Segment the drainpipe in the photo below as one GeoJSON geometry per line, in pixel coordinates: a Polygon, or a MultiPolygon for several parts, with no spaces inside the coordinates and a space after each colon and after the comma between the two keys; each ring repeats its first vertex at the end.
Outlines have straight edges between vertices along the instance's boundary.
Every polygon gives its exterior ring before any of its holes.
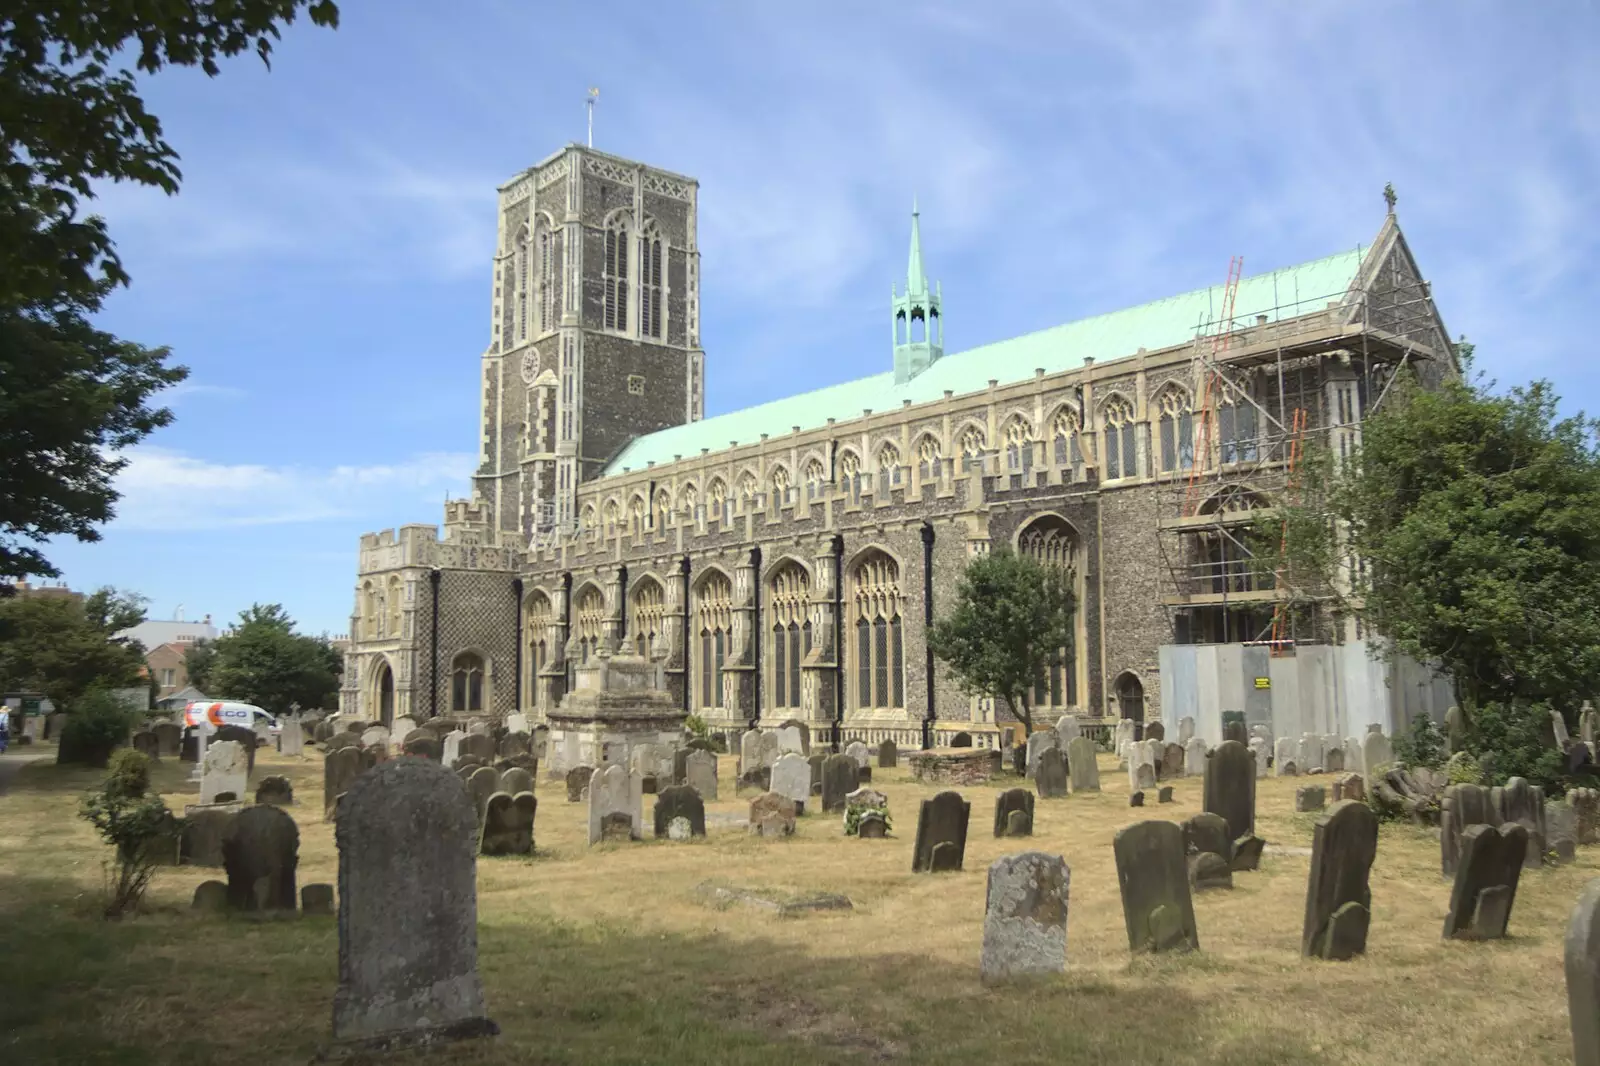
{"type": "Polygon", "coordinates": [[[439,601],[442,571],[437,566],[430,569],[429,579],[431,591],[430,650],[431,663],[430,676],[430,717],[438,717],[438,657],[439,601]]]}
{"type": "Polygon", "coordinates": [[[834,583],[835,653],[835,714],[831,729],[831,745],[834,752],[841,751],[842,727],[845,711],[844,703],[845,687],[843,648],[842,584],[842,559],[844,551],[844,541],[841,534],[835,534],[831,540],[830,549],[833,556],[834,583]]]}
{"type": "Polygon", "coordinates": [[[512,588],[514,599],[514,661],[515,707],[518,712],[522,711],[524,674],[523,665],[523,627],[522,609],[523,580],[519,577],[512,580],[512,588]]]}
{"type": "Polygon", "coordinates": [[[682,619],[683,679],[681,703],[683,711],[687,716],[691,711],[692,669],[692,659],[690,613],[691,573],[691,556],[685,555],[682,560],[682,598],[683,608],[682,619]]]}
{"type": "Polygon", "coordinates": [[[757,728],[762,709],[762,657],[763,631],[761,619],[761,604],[760,593],[762,582],[761,572],[762,554],[760,546],[752,546],[749,557],[753,577],[752,600],[753,604],[752,623],[753,658],[754,670],[753,701],[753,715],[749,725],[751,729],[757,728]]]}
{"type": "Polygon", "coordinates": [[[935,539],[935,531],[931,522],[925,520],[921,527],[921,539],[923,547],[923,572],[924,629],[923,640],[925,656],[926,713],[922,725],[922,750],[930,750],[933,746],[933,731],[935,719],[934,654],[928,637],[934,624],[933,585],[933,550],[935,539]]]}
{"type": "Polygon", "coordinates": [[[570,642],[572,634],[572,598],[571,593],[573,580],[570,570],[562,573],[563,605],[563,632],[565,636],[562,651],[564,669],[563,696],[571,689],[572,669],[570,661],[566,655],[566,644],[570,642]]]}
{"type": "Polygon", "coordinates": [[[627,636],[628,569],[626,564],[621,564],[618,569],[619,605],[618,628],[616,636],[619,652],[623,650],[623,644],[627,636]]]}

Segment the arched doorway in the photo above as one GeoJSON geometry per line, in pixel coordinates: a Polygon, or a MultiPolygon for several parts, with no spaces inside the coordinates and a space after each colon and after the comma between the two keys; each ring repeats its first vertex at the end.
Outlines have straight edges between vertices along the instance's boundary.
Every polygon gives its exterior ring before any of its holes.
{"type": "Polygon", "coordinates": [[[378,710],[380,723],[386,727],[391,726],[394,718],[394,704],[395,696],[393,672],[387,661],[380,661],[375,679],[375,704],[378,710]]]}
{"type": "Polygon", "coordinates": [[[1144,707],[1144,692],[1142,682],[1132,671],[1124,673],[1117,678],[1114,690],[1117,701],[1119,718],[1131,720],[1135,723],[1134,730],[1135,739],[1143,739],[1144,707]]]}

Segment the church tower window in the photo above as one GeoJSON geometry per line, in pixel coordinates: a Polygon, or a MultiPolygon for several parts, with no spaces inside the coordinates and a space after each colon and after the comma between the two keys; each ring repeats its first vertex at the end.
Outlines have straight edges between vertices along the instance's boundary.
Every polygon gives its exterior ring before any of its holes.
{"type": "Polygon", "coordinates": [[[541,221],[537,231],[536,246],[538,262],[537,300],[539,311],[539,331],[548,333],[556,329],[558,324],[555,309],[555,298],[556,282],[554,256],[554,240],[549,228],[541,221]]]}
{"type": "Polygon", "coordinates": [[[526,340],[528,332],[529,300],[529,248],[526,228],[518,232],[515,254],[516,286],[515,294],[517,343],[526,340]]]}
{"type": "Polygon", "coordinates": [[[722,709],[725,705],[723,676],[726,659],[731,650],[732,624],[732,582],[719,571],[712,571],[701,582],[696,595],[696,617],[700,646],[697,658],[698,674],[697,694],[700,709],[722,709]]]}
{"type": "Polygon", "coordinates": [[[629,252],[628,235],[625,222],[620,216],[609,224],[606,230],[603,270],[604,310],[604,327],[611,330],[626,331],[628,327],[628,266],[629,252]]]}
{"type": "Polygon", "coordinates": [[[1104,407],[1104,476],[1107,480],[1136,477],[1138,472],[1133,405],[1123,397],[1114,394],[1104,407]]]}
{"type": "Polygon", "coordinates": [[[664,248],[662,239],[654,225],[649,224],[639,242],[640,332],[643,336],[659,339],[662,335],[663,269],[664,248]]]}
{"type": "Polygon", "coordinates": [[[787,562],[772,577],[769,590],[770,616],[772,620],[771,641],[772,687],[773,705],[778,708],[796,709],[802,707],[802,662],[811,649],[811,625],[808,617],[809,577],[806,571],[796,563],[787,562]]]}
{"type": "Polygon", "coordinates": [[[485,670],[483,658],[474,652],[464,652],[456,656],[452,664],[452,684],[451,705],[453,713],[474,713],[484,711],[484,688],[485,670]]]}
{"type": "Polygon", "coordinates": [[[904,708],[903,642],[897,565],[886,553],[875,551],[868,554],[852,571],[852,600],[855,634],[855,650],[851,670],[854,676],[854,691],[858,710],[904,708]]]}

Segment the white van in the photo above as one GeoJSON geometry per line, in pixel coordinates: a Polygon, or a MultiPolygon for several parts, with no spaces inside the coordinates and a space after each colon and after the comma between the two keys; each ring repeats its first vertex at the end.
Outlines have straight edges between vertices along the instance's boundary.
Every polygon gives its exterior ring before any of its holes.
{"type": "Polygon", "coordinates": [[[234,701],[196,701],[185,705],[183,723],[186,728],[193,728],[203,720],[210,722],[213,730],[223,725],[236,725],[254,730],[258,724],[266,723],[269,736],[276,738],[282,732],[279,721],[263,709],[256,706],[234,701]]]}

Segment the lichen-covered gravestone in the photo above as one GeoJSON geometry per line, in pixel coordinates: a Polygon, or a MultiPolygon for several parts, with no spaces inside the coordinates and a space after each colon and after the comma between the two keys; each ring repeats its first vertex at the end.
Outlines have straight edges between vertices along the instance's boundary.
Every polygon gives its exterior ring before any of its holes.
{"type": "Polygon", "coordinates": [[[491,767],[483,766],[474,769],[465,779],[466,786],[473,799],[478,818],[478,824],[482,825],[489,797],[499,790],[499,773],[491,767]]]}
{"type": "Polygon", "coordinates": [[[1363,771],[1370,777],[1375,777],[1379,769],[1393,763],[1394,757],[1391,741],[1379,730],[1370,730],[1361,739],[1363,771]]]}
{"type": "Polygon", "coordinates": [[[994,834],[995,838],[1008,837],[1024,837],[1032,835],[1035,803],[1034,795],[1023,787],[1000,792],[996,798],[994,821],[994,834]]]}
{"type": "Polygon", "coordinates": [[[1544,791],[1542,787],[1530,785],[1523,777],[1511,777],[1504,786],[1490,789],[1491,802],[1499,814],[1499,823],[1518,822],[1528,828],[1529,838],[1525,866],[1531,868],[1542,866],[1547,837],[1547,829],[1544,818],[1544,791]]]}
{"type": "Polygon", "coordinates": [[[656,839],[684,840],[694,836],[705,837],[705,818],[704,803],[699,793],[689,785],[674,785],[661,790],[656,799],[654,807],[654,835],[656,839]]]}
{"type": "Polygon", "coordinates": [[[1491,801],[1489,788],[1477,785],[1462,783],[1448,786],[1442,794],[1440,816],[1441,867],[1443,876],[1454,876],[1458,869],[1461,835],[1467,827],[1477,824],[1498,826],[1501,820],[1491,801]]]}
{"type": "Polygon", "coordinates": [[[913,872],[935,872],[958,871],[962,868],[971,804],[954,791],[944,791],[921,803],[913,857],[913,872]]]}
{"type": "Polygon", "coordinates": [[[1575,1066],[1600,1066],[1600,877],[1588,882],[1581,892],[1570,917],[1564,941],[1564,963],[1575,1066]]]}
{"type": "Polygon", "coordinates": [[[182,727],[173,722],[159,722],[152,727],[152,731],[157,737],[157,753],[160,758],[173,757],[178,756],[182,745],[182,727]]]}
{"type": "Polygon", "coordinates": [[[594,771],[588,791],[589,829],[589,844],[594,845],[607,838],[608,826],[612,837],[637,840],[642,838],[642,782],[639,774],[631,774],[620,765],[614,764],[594,771]]]}
{"type": "Polygon", "coordinates": [[[1527,846],[1527,829],[1518,822],[1498,827],[1482,824],[1469,825],[1460,835],[1460,856],[1443,933],[1444,938],[1469,939],[1494,939],[1504,937],[1519,881],[1527,846]]]}
{"type": "Polygon", "coordinates": [[[565,776],[565,784],[567,792],[567,801],[574,803],[583,801],[587,796],[590,783],[593,777],[595,768],[587,765],[579,765],[568,771],[565,776]]]}
{"type": "Polygon", "coordinates": [[[222,845],[223,862],[228,878],[228,903],[231,909],[243,911],[295,910],[297,905],[296,874],[298,855],[298,829],[292,817],[275,806],[263,805],[246,808],[234,818],[222,845]]]}
{"type": "Polygon", "coordinates": [[[460,779],[439,765],[419,759],[403,759],[381,764],[357,780],[346,795],[335,832],[339,855],[338,899],[339,981],[334,1000],[333,1032],[336,1039],[383,1051],[498,1033],[498,1027],[487,1017],[478,966],[474,854],[477,828],[474,807],[460,779]]]}
{"type": "Polygon", "coordinates": [[[844,811],[846,797],[858,787],[858,762],[846,754],[827,755],[821,769],[821,807],[824,812],[830,813],[844,811]]]}
{"type": "Polygon", "coordinates": [[[298,756],[304,753],[304,734],[302,725],[297,718],[289,717],[282,722],[278,742],[279,753],[288,756],[298,756]]]}
{"type": "Polygon", "coordinates": [[[1100,782],[1094,742],[1086,736],[1078,736],[1067,743],[1067,755],[1071,792],[1100,792],[1100,782]]]}
{"type": "Polygon", "coordinates": [[[256,788],[255,804],[269,804],[279,806],[293,805],[293,792],[291,783],[286,777],[279,775],[270,775],[263,778],[256,788]]]}
{"type": "Polygon", "coordinates": [[[205,804],[216,802],[219,795],[231,793],[233,800],[245,800],[248,778],[248,760],[246,751],[239,743],[232,741],[214,741],[207,746],[203,763],[200,790],[200,803],[205,804]]]}
{"type": "Polygon", "coordinates": [[[403,755],[427,759],[437,762],[442,761],[442,748],[439,740],[431,730],[416,729],[403,741],[402,748],[403,755]]]}
{"type": "Polygon", "coordinates": [[[1326,804],[1326,791],[1321,785],[1296,789],[1295,809],[1296,813],[1307,813],[1322,810],[1326,804]]]}
{"type": "Polygon", "coordinates": [[[989,867],[981,963],[982,978],[988,982],[1013,976],[1058,973],[1065,970],[1070,871],[1062,857],[1038,852],[1027,852],[998,859],[989,867]]]}
{"type": "Polygon", "coordinates": [[[770,791],[786,797],[794,803],[797,811],[802,810],[811,793],[811,767],[806,758],[798,753],[784,753],[771,770],[770,791]]]}
{"type": "Polygon", "coordinates": [[[1318,820],[1315,826],[1302,941],[1303,956],[1342,961],[1365,952],[1370,916],[1371,898],[1368,877],[1376,853],[1378,833],[1377,816],[1364,804],[1342,800],[1318,820]]]}
{"type": "Polygon", "coordinates": [[[347,792],[354,783],[364,773],[365,767],[360,748],[348,745],[329,752],[325,758],[324,767],[324,820],[335,818],[339,796],[347,792]]]}
{"type": "Polygon", "coordinates": [[[1028,736],[1026,746],[1026,775],[1031,778],[1036,777],[1039,762],[1045,752],[1051,750],[1058,750],[1058,735],[1052,731],[1043,731],[1033,733],[1028,736]]]}
{"type": "Polygon", "coordinates": [[[857,740],[845,745],[844,754],[855,760],[860,768],[865,769],[870,768],[870,753],[867,746],[864,742],[857,740]]]}
{"type": "Polygon", "coordinates": [[[893,740],[884,740],[879,745],[877,759],[878,768],[883,769],[897,768],[898,756],[898,748],[893,740]]]}
{"type": "Polygon", "coordinates": [[[1566,799],[1575,812],[1577,839],[1578,845],[1587,845],[1600,842],[1600,791],[1590,787],[1568,788],[1566,799]]]}
{"type": "Polygon", "coordinates": [[[776,792],[768,792],[751,800],[749,818],[749,833],[760,836],[788,836],[794,834],[796,821],[796,804],[792,799],[776,792]]]}
{"type": "Polygon", "coordinates": [[[1203,810],[1221,815],[1227,822],[1230,839],[1236,840],[1254,831],[1256,776],[1253,756],[1248,748],[1236,741],[1225,741],[1208,756],[1203,781],[1203,810]]]}
{"type": "Polygon", "coordinates": [[[1145,821],[1124,828],[1114,835],[1113,847],[1130,950],[1135,953],[1198,950],[1199,946],[1181,828],[1168,821],[1145,821]]]}
{"type": "Polygon", "coordinates": [[[1192,716],[1185,716],[1179,719],[1177,741],[1186,747],[1189,741],[1195,737],[1196,733],[1194,720],[1192,716]]]}
{"type": "Polygon", "coordinates": [[[703,751],[693,751],[688,754],[685,763],[685,783],[699,793],[703,801],[714,802],[718,800],[718,760],[715,754],[703,751]]]}
{"type": "Polygon", "coordinates": [[[1034,783],[1040,798],[1064,798],[1068,793],[1068,779],[1066,759],[1058,747],[1050,747],[1040,753],[1039,759],[1033,768],[1034,783]]]}
{"type": "Polygon", "coordinates": [[[525,790],[514,794],[504,791],[493,793],[486,804],[479,841],[479,853],[486,856],[517,855],[531,854],[534,849],[533,829],[538,801],[531,791],[525,790]]]}

